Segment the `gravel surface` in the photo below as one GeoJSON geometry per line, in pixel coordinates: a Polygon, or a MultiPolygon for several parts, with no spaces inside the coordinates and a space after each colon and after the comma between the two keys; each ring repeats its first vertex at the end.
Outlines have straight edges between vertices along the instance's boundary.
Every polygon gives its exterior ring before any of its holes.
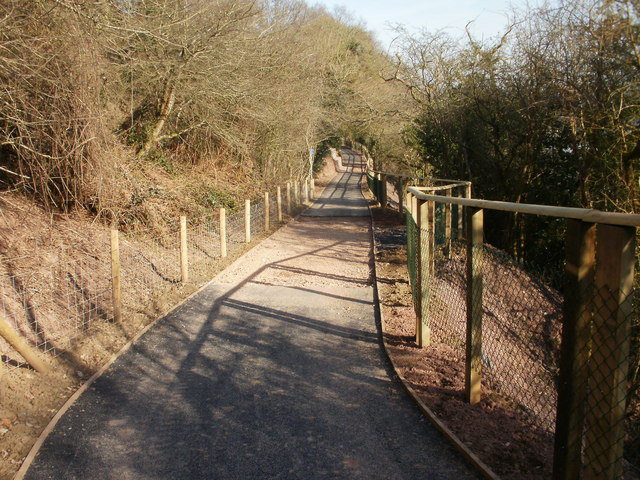
{"type": "MultiPolygon", "coordinates": [[[[371,233],[367,207],[347,201],[354,217],[300,217],[257,246],[219,276],[201,292],[161,320],[88,389],[58,423],[26,475],[27,479],[218,479],[325,479],[470,479],[478,477],[464,461],[424,419],[399,386],[383,357],[375,311],[371,273],[371,233]]],[[[332,183],[325,191],[337,209],[338,190],[352,191],[362,175],[337,175],[344,187],[332,183]]],[[[355,158],[346,151],[342,158],[355,158]]]]}

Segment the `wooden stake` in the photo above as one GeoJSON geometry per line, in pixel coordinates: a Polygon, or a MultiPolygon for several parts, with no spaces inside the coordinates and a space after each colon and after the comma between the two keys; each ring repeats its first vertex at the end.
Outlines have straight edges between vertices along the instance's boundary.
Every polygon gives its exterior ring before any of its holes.
{"type": "Polygon", "coordinates": [[[278,222],[281,223],[283,222],[283,216],[282,199],[282,195],[281,188],[279,185],[277,188],[277,212],[278,222]]]}
{"type": "Polygon", "coordinates": [[[430,272],[431,278],[434,278],[435,274],[435,262],[436,240],[436,202],[430,200],[427,204],[427,222],[426,227],[430,233],[428,237],[429,244],[428,249],[429,253],[427,266],[430,272]]]}
{"type": "Polygon", "coordinates": [[[596,231],[596,262],[593,320],[589,366],[590,375],[588,390],[589,394],[586,420],[584,453],[585,461],[584,480],[615,480],[623,477],[623,451],[625,435],[624,429],[631,332],[630,325],[633,312],[632,298],[635,257],[635,228],[602,224],[598,224],[596,231]]]}
{"type": "Polygon", "coordinates": [[[287,213],[290,217],[292,214],[292,208],[291,187],[291,183],[287,181],[286,186],[286,197],[287,213]]]}
{"type": "MultiPolygon", "coordinates": [[[[456,231],[456,239],[460,241],[463,237],[464,223],[464,210],[462,205],[456,205],[457,211],[457,219],[458,219],[456,231]]],[[[458,194],[455,196],[464,197],[464,192],[458,188],[458,194]]]]}
{"type": "Polygon", "coordinates": [[[554,445],[553,480],[579,480],[582,468],[582,454],[585,406],[592,306],[592,295],[595,261],[595,225],[577,220],[567,220],[567,230],[565,244],[566,257],[562,337],[554,445]]]}
{"type": "MultiPolygon", "coordinates": [[[[472,195],[471,184],[469,184],[464,187],[464,198],[468,198],[468,199],[472,198],[472,195]]],[[[462,238],[466,238],[468,237],[468,233],[467,229],[468,223],[465,221],[463,221],[462,238]]],[[[463,206],[463,218],[464,216],[465,209],[463,206]]]]}
{"type": "Polygon", "coordinates": [[[418,252],[416,252],[417,272],[417,285],[419,289],[418,302],[417,310],[418,314],[416,333],[416,342],[419,347],[428,347],[430,344],[430,328],[428,314],[429,305],[428,301],[429,297],[429,286],[432,278],[430,266],[432,253],[429,248],[431,242],[429,237],[434,232],[430,232],[428,228],[429,222],[429,209],[432,202],[424,201],[418,201],[416,218],[418,229],[418,252]]]}
{"type": "Polygon", "coordinates": [[[397,192],[398,196],[399,207],[399,211],[400,215],[404,215],[404,204],[406,196],[404,189],[405,189],[405,183],[403,179],[400,179],[397,184],[399,188],[397,192]]]}
{"type": "Polygon", "coordinates": [[[227,256],[227,242],[226,208],[220,208],[219,211],[220,223],[219,227],[220,235],[220,243],[221,257],[224,258],[227,256]]]}
{"type": "Polygon", "coordinates": [[[482,335],[482,300],[483,278],[482,267],[483,229],[483,209],[467,208],[467,217],[466,221],[468,234],[467,247],[467,294],[466,305],[467,315],[466,338],[465,385],[465,398],[468,403],[474,404],[481,400],[482,335]]]}
{"type": "Polygon", "coordinates": [[[264,229],[267,233],[270,229],[270,204],[269,193],[265,191],[264,196],[264,229]]]}
{"type": "Polygon", "coordinates": [[[379,176],[379,199],[383,212],[386,212],[387,206],[387,175],[380,173],[379,176]]]}
{"type": "MultiPolygon", "coordinates": [[[[452,205],[448,203],[444,203],[445,215],[445,240],[444,253],[447,258],[450,258],[452,241],[452,205]]],[[[452,189],[445,189],[445,196],[451,197],[452,193],[452,189]]]]}
{"type": "Polygon", "coordinates": [[[251,203],[249,199],[245,199],[245,242],[250,244],[251,240],[251,203]]]}
{"type": "Polygon", "coordinates": [[[122,308],[121,285],[121,271],[119,245],[119,233],[117,229],[111,229],[111,261],[112,283],[112,296],[113,308],[114,322],[118,323],[122,323],[122,308]]]}
{"type": "Polygon", "coordinates": [[[186,216],[180,216],[180,247],[181,279],[182,283],[188,283],[188,257],[187,234],[187,220],[186,216]]]}
{"type": "Polygon", "coordinates": [[[41,359],[33,347],[30,346],[15,330],[9,326],[8,322],[2,317],[0,317],[0,334],[26,361],[32,368],[41,373],[45,373],[50,371],[51,367],[41,359]]]}

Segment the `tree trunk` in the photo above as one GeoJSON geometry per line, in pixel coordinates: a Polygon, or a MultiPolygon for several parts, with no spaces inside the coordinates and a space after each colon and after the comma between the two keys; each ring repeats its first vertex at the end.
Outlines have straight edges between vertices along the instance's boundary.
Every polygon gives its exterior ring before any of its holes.
{"type": "Polygon", "coordinates": [[[175,103],[175,97],[176,85],[174,81],[167,79],[165,83],[163,97],[155,124],[151,133],[137,154],[138,157],[142,157],[148,153],[157,141],[160,136],[167,119],[171,112],[175,103]]]}

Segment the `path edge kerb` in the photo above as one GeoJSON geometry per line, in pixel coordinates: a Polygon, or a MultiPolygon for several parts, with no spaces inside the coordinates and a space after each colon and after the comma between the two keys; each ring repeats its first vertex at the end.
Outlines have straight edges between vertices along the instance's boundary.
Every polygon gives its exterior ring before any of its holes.
{"type": "MultiPolygon", "coordinates": [[[[88,388],[110,368],[113,363],[131,348],[144,335],[159,322],[197,295],[238,262],[246,255],[279,230],[296,221],[316,200],[307,204],[288,221],[272,231],[228,265],[192,293],[159,315],[135,335],[119,350],[97,371],[71,395],[55,414],[38,437],[13,478],[13,480],[23,480],[27,472],[40,450],[44,442],[62,417],[88,388]]],[[[326,186],[320,190],[320,195],[326,186]]]]}
{"type": "Polygon", "coordinates": [[[375,223],[371,214],[371,231],[373,255],[373,263],[372,267],[375,280],[374,285],[374,299],[376,306],[376,310],[380,320],[382,344],[387,358],[400,382],[405,390],[421,411],[427,418],[443,435],[465,458],[482,476],[489,480],[501,480],[501,478],[496,474],[455,435],[443,422],[439,420],[432,410],[420,399],[417,393],[411,386],[404,376],[400,372],[391,355],[385,334],[386,328],[385,318],[382,310],[379,292],[379,285],[376,266],[376,260],[378,253],[376,245],[374,229],[375,223]]]}

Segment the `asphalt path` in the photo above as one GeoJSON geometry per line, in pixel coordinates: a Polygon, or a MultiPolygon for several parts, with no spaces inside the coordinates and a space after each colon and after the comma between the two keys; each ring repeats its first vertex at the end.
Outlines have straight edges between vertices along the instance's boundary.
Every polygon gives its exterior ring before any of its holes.
{"type": "Polygon", "coordinates": [[[361,157],[351,150],[343,149],[340,153],[347,171],[338,173],[311,207],[305,211],[302,215],[313,217],[369,217],[370,215],[366,201],[362,195],[359,183],[363,177],[362,173],[365,165],[361,157]]]}
{"type": "MultiPolygon", "coordinates": [[[[361,208],[360,218],[331,217],[300,219],[289,224],[246,255],[252,262],[241,259],[196,295],[155,324],[82,395],[58,422],[26,474],[27,479],[401,479],[477,479],[477,475],[420,413],[397,382],[382,352],[370,274],[370,236],[367,203],[347,202],[348,217],[361,208]],[[344,270],[333,266],[346,261],[344,270]]],[[[338,199],[361,181],[361,173],[339,174],[318,210],[342,212],[338,199]]],[[[351,152],[342,153],[353,160],[358,158],[351,152]]]]}

